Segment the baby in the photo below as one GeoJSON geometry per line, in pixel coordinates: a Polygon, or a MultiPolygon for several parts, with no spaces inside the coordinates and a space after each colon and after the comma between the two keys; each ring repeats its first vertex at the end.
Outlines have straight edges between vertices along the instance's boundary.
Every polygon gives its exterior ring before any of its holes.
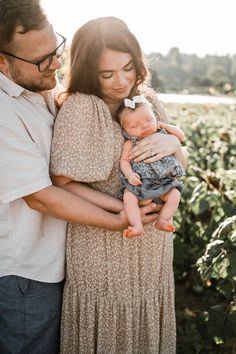
{"type": "Polygon", "coordinates": [[[124,230],[123,235],[127,237],[140,236],[144,234],[144,229],[142,224],[139,206],[139,200],[152,200],[159,204],[163,204],[156,222],[156,228],[168,232],[174,232],[175,228],[172,223],[172,218],[179,204],[180,198],[180,193],[183,188],[183,183],[175,178],[185,175],[185,171],[179,161],[173,155],[161,158],[161,159],[152,163],[136,162],[129,160],[129,152],[134,145],[143,138],[156,132],[174,134],[181,142],[185,137],[183,131],[172,125],[157,121],[151,105],[144,96],[134,96],[132,100],[126,98],[123,105],[119,108],[118,117],[120,124],[123,129],[126,140],[123,147],[120,163],[122,183],[124,190],[123,196],[124,206],[130,226],[124,230]]]}

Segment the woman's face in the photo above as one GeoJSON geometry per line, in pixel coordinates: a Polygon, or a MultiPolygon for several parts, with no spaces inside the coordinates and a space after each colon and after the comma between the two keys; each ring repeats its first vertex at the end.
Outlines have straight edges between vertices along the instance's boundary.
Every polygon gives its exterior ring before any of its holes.
{"type": "Polygon", "coordinates": [[[121,103],[123,99],[129,96],[130,92],[134,85],[136,81],[136,71],[133,62],[131,54],[112,50],[108,49],[104,49],[100,58],[98,65],[98,77],[100,85],[101,91],[101,95],[106,103],[121,103]]]}

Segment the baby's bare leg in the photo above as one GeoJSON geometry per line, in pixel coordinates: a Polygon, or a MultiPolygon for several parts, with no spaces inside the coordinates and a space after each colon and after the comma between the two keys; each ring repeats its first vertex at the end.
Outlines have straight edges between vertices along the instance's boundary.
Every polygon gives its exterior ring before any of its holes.
{"type": "Polygon", "coordinates": [[[174,214],[178,207],[180,199],[180,193],[175,187],[168,192],[161,197],[161,198],[164,202],[164,204],[161,209],[156,223],[156,228],[160,230],[171,232],[175,232],[175,228],[172,223],[172,218],[174,214]]]}
{"type": "Polygon", "coordinates": [[[129,237],[140,236],[144,234],[144,229],[142,223],[140,211],[138,198],[131,192],[127,189],[125,189],[123,197],[124,205],[124,209],[125,209],[128,220],[131,226],[124,230],[123,235],[124,236],[129,237]]]}

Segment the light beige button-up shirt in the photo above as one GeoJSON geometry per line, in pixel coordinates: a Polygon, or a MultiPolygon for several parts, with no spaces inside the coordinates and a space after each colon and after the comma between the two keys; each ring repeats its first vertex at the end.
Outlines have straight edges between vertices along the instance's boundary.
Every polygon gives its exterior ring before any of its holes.
{"type": "Polygon", "coordinates": [[[50,149],[54,119],[56,112],[52,91],[45,93],[44,97],[39,94],[28,91],[16,84],[0,73],[0,276],[16,275],[35,280],[46,282],[58,282],[64,278],[65,246],[66,222],[40,213],[29,208],[22,197],[52,185],[49,175],[49,165],[50,149]]]}

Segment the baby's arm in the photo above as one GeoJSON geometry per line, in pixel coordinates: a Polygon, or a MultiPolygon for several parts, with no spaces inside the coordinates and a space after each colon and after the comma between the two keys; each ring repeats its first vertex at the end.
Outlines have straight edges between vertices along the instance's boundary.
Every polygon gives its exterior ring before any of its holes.
{"type": "Polygon", "coordinates": [[[168,133],[176,136],[180,141],[181,142],[185,139],[185,135],[183,131],[179,128],[176,126],[159,121],[158,124],[158,129],[164,128],[167,132],[168,133]]]}
{"type": "Polygon", "coordinates": [[[128,180],[130,184],[135,185],[139,185],[141,184],[140,177],[137,173],[133,172],[130,162],[129,155],[129,153],[132,147],[132,142],[128,140],[124,143],[120,162],[120,166],[121,170],[125,176],[128,180]]]}

